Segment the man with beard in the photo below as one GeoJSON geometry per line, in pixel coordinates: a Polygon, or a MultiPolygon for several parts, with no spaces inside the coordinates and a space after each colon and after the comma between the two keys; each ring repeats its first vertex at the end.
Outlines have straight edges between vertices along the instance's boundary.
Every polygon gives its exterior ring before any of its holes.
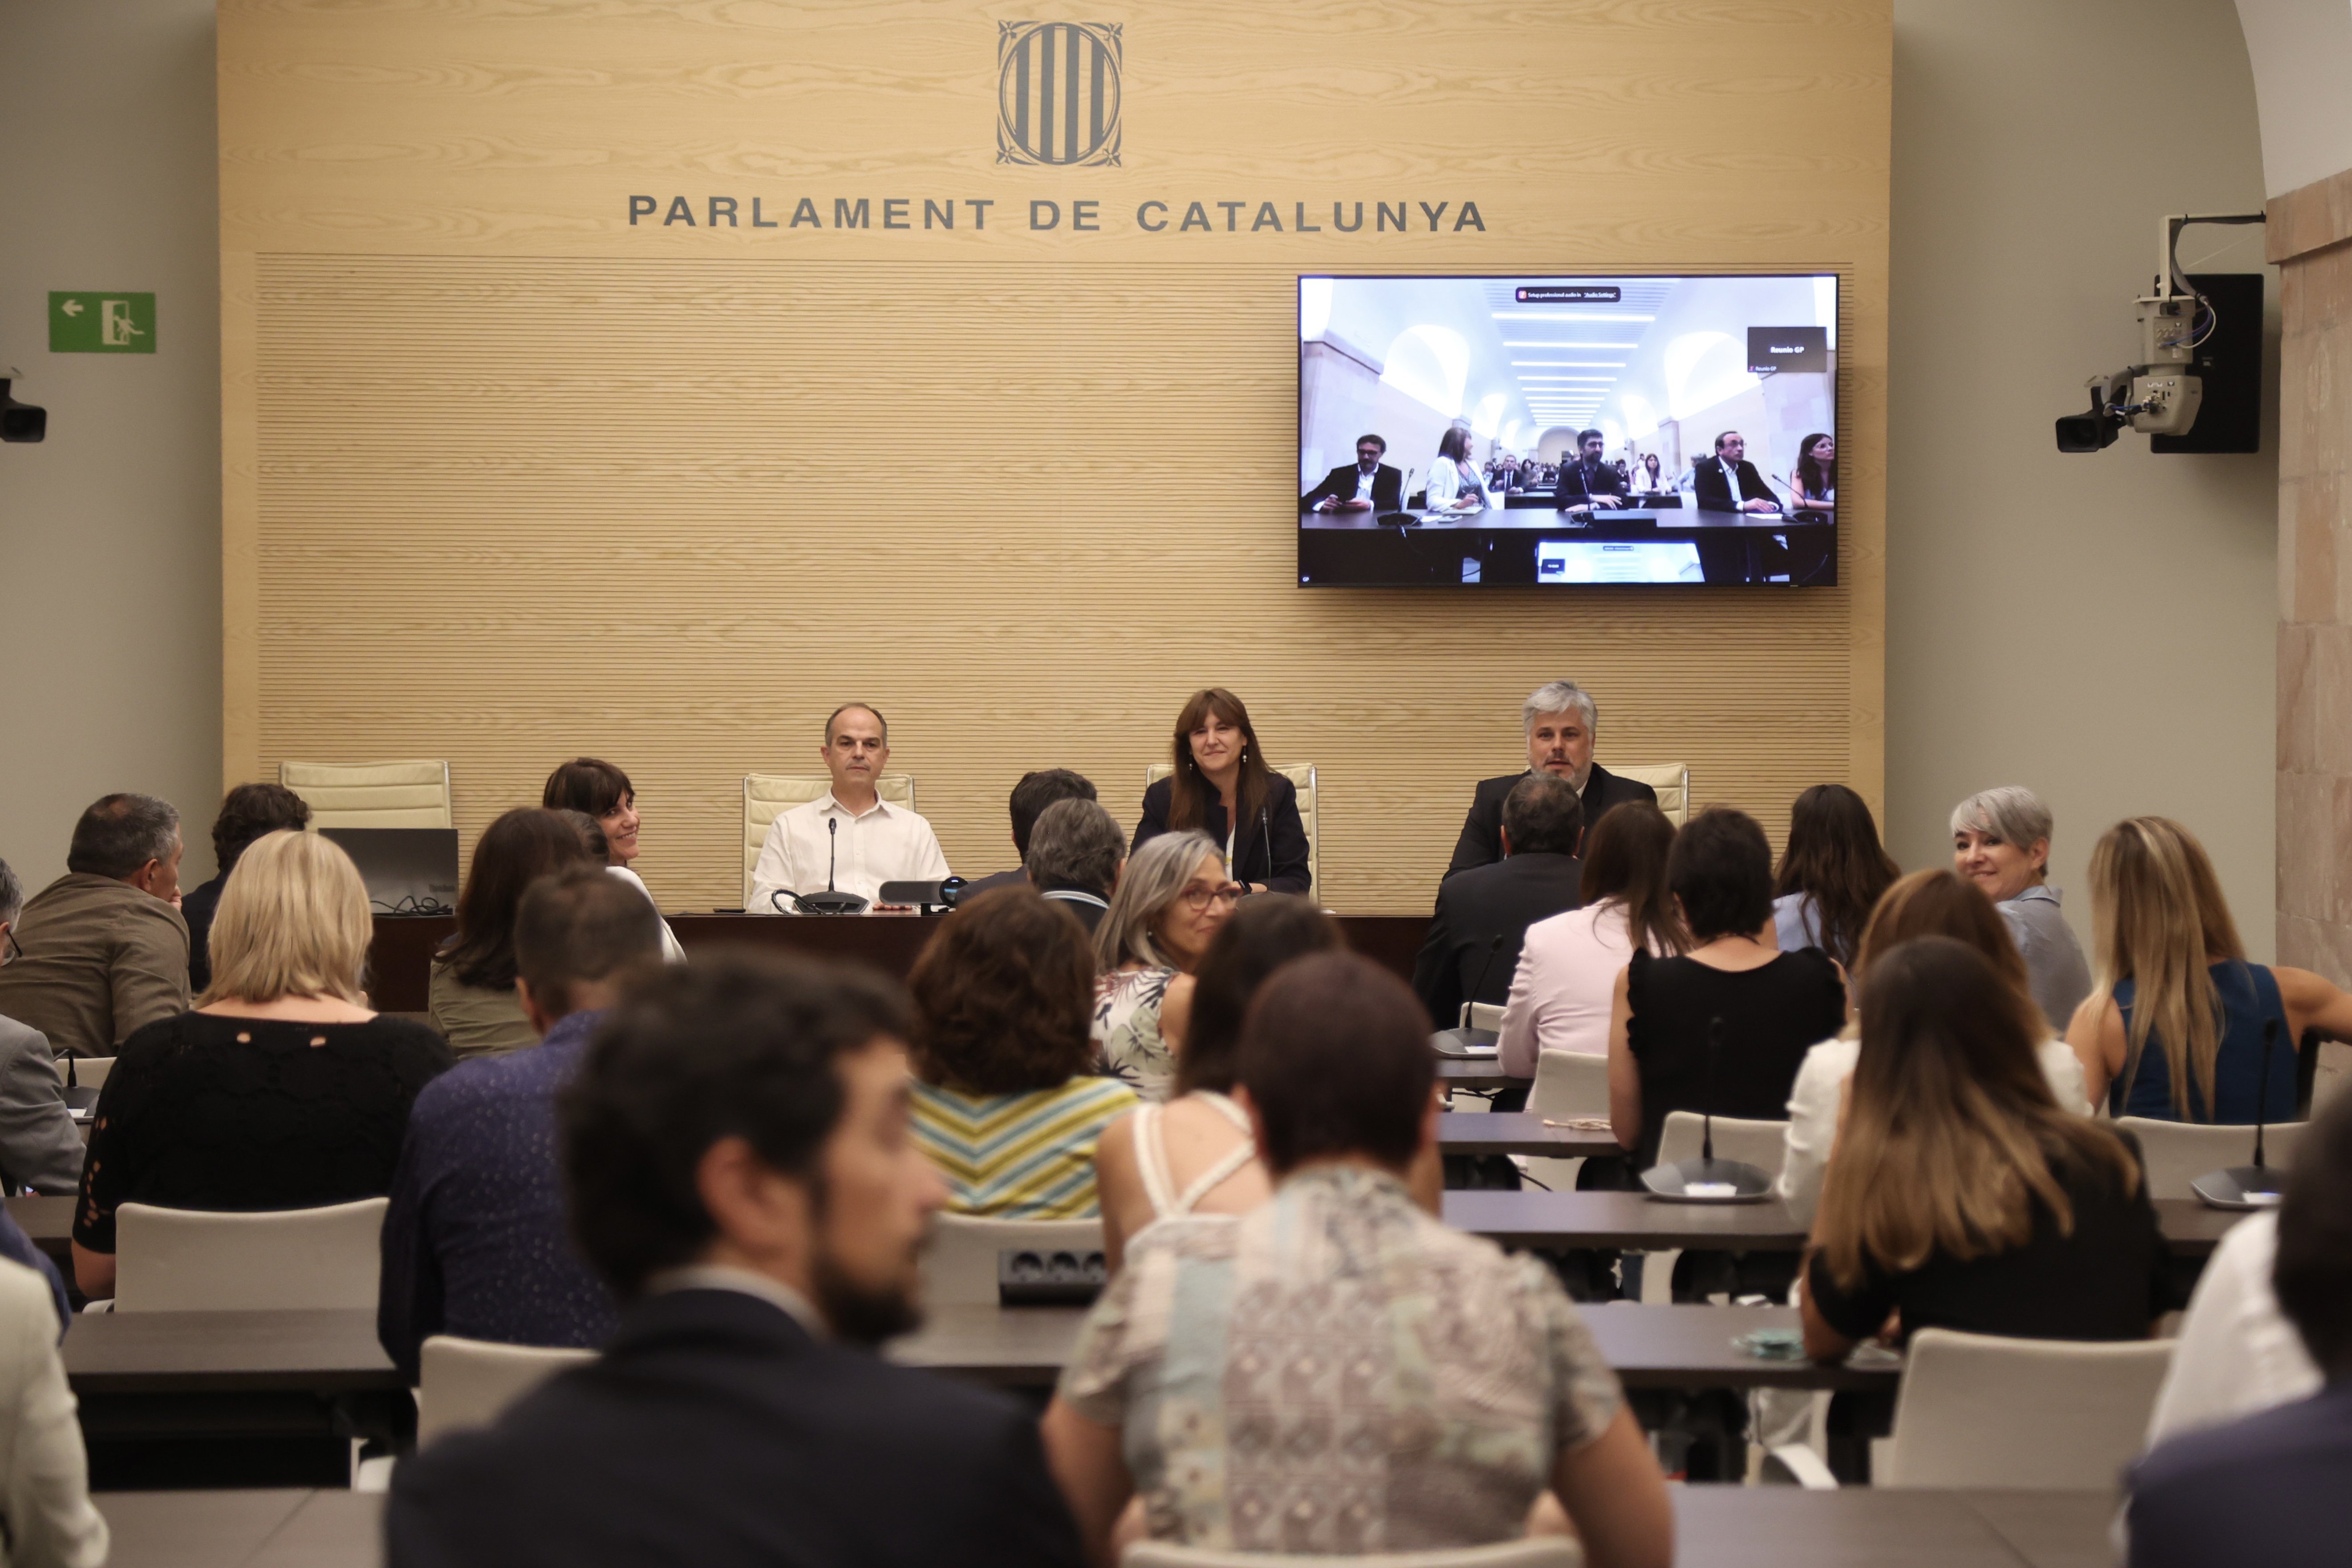
{"type": "Polygon", "coordinates": [[[1034,1422],[1000,1396],[884,1363],[874,1347],[917,1323],[918,1252],[945,1189],[910,1135],[905,1003],[894,987],[854,970],[747,955],[664,971],[609,1014],[560,1102],[561,1147],[576,1241],[624,1304],[618,1331],[602,1359],[553,1378],[483,1431],[456,1434],[398,1468],[387,1512],[388,1560],[393,1565],[929,1563],[1070,1565],[1082,1561],[1072,1524],[1045,1471],[1034,1422]]]}

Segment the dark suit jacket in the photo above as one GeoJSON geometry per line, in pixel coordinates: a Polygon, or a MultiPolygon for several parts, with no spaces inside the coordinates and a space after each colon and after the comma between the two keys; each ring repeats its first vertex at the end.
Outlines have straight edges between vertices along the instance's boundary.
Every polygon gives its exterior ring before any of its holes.
{"type": "MultiPolygon", "coordinates": [[[[1522,773],[1480,781],[1445,876],[1449,878],[1470,868],[1491,864],[1502,858],[1501,828],[1503,804],[1510,792],[1528,774],[1522,773]]],[[[1611,773],[1596,762],[1591,768],[1581,797],[1587,832],[1611,806],[1633,801],[1656,804],[1656,793],[1651,786],[1611,773]]]]}
{"type": "Polygon", "coordinates": [[[1593,496],[1622,496],[1625,492],[1625,479],[1608,463],[1596,463],[1588,486],[1581,462],[1562,463],[1559,470],[1555,493],[1556,508],[1564,509],[1584,503],[1593,496]]]}
{"type": "Polygon", "coordinates": [[[1743,459],[1737,465],[1739,479],[1739,496],[1733,498],[1719,458],[1710,455],[1698,460],[1694,467],[1694,497],[1698,508],[1723,510],[1737,510],[1740,502],[1752,500],[1779,500],[1752,462],[1743,459]]]}
{"type": "Polygon", "coordinates": [[[1077,889],[1044,889],[1044,896],[1050,901],[1059,903],[1079,920],[1090,934],[1097,929],[1102,919],[1108,911],[1108,900],[1099,895],[1077,889]]]}
{"type": "MultiPolygon", "coordinates": [[[[1233,876],[1237,882],[1264,884],[1268,891],[1305,895],[1309,889],[1308,846],[1297,805],[1296,786],[1284,775],[1270,773],[1264,823],[1256,818],[1241,824],[1232,848],[1233,876]],[[1270,827],[1270,837],[1261,832],[1262,826],[1270,827]]],[[[1150,785],[1143,799],[1142,815],[1133,836],[1130,852],[1170,829],[1167,819],[1172,793],[1172,779],[1163,779],[1150,785]]],[[[1222,845],[1228,826],[1223,803],[1212,800],[1202,829],[1222,845]]]]}
{"type": "MultiPolygon", "coordinates": [[[[1320,500],[1328,497],[1339,501],[1352,500],[1357,495],[1359,469],[1356,464],[1351,463],[1334,468],[1322,483],[1301,498],[1300,512],[1309,511],[1320,500]]],[[[1382,463],[1377,467],[1373,479],[1371,499],[1375,511],[1394,511],[1402,509],[1402,473],[1397,468],[1382,463]]]]}
{"type": "Polygon", "coordinates": [[[563,1373],[511,1407],[491,1428],[452,1435],[399,1466],[386,1512],[391,1568],[688,1565],[707,1568],[887,1564],[1081,1564],[1081,1551],[1067,1512],[1045,1469],[1034,1416],[992,1393],[891,1364],[866,1352],[815,1340],[777,1305],[734,1290],[690,1289],[650,1297],[628,1307],[610,1350],[596,1363],[563,1373]]]}
{"type": "Polygon", "coordinates": [[[1438,1029],[1454,1027],[1464,1001],[1506,1002],[1526,930],[1530,923],[1580,906],[1580,861],[1569,855],[1539,851],[1513,855],[1494,864],[1471,868],[1443,881],[1431,924],[1415,967],[1413,986],[1438,1029]]]}
{"type": "Polygon", "coordinates": [[[1011,886],[1029,886],[1028,879],[1024,868],[1017,867],[1010,870],[992,874],[968,882],[961,896],[964,900],[974,898],[982,893],[1011,886]]]}

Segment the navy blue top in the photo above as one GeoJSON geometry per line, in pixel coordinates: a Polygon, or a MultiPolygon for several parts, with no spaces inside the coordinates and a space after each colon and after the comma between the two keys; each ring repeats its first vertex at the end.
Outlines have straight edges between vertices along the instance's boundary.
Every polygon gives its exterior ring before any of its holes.
{"type": "Polygon", "coordinates": [[[607,1289],[578,1256],[569,1239],[556,1146],[554,1096],[574,1068],[601,1014],[577,1012],[557,1022],[539,1046],[508,1055],[467,1060],[426,1087],[415,1102],[391,1188],[383,1235],[378,1337],[394,1362],[414,1384],[421,1342],[436,1332],[516,1345],[593,1348],[609,1339],[618,1318],[607,1289]]]}
{"type": "Polygon", "coordinates": [[[2223,1426],[2195,1431],[2161,1444],[2128,1472],[2128,1523],[2132,1568],[2309,1568],[2345,1562],[2345,1479],[2352,1471],[2352,1383],[2336,1382],[2308,1399],[2276,1407],[2223,1426]]]}
{"type": "MultiPolygon", "coordinates": [[[[2124,1075],[2118,1074],[2109,1091],[2110,1113],[2166,1121],[2241,1125],[2294,1119],[2297,1100],[2297,1060],[2295,1044],[2274,976],[2267,967],[2230,961],[2210,965],[2210,973],[2223,1008],[2222,1031],[2214,1065],[2215,1113],[2209,1115],[2194,1077],[2188,1087],[2189,1115],[2184,1116],[2173,1102],[2169,1068],[2157,1033],[2151,1029],[2126,1098],[2124,1075]],[[2263,1020],[2275,1017],[2279,1027],[2266,1086],[2261,1081],[2263,1020]]],[[[2128,1040],[2136,984],[2128,979],[2116,984],[2115,994],[2128,1040]]]]}

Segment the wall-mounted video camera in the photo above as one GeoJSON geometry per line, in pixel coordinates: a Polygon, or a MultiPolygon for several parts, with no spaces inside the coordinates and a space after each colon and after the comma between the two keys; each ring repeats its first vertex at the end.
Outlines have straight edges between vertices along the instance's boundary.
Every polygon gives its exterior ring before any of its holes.
{"type": "Polygon", "coordinates": [[[17,401],[9,395],[12,378],[0,377],[0,442],[39,442],[46,438],[47,409],[17,401]]]}
{"type": "Polygon", "coordinates": [[[2152,436],[2151,449],[2159,452],[2252,452],[2260,449],[2262,279],[2260,274],[2182,275],[2176,265],[2178,234],[2185,225],[2261,223],[2264,216],[2254,215],[2168,215],[2160,225],[2160,268],[2152,292],[2137,300],[2139,358],[2123,370],[2089,378],[2088,412],[2057,418],[2054,436],[2061,453],[2086,453],[2105,449],[2126,427],[2152,436]]]}

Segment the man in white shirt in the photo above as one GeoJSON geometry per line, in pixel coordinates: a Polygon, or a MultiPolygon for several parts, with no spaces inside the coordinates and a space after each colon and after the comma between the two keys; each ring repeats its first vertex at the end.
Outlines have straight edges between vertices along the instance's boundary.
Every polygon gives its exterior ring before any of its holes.
{"type": "Polygon", "coordinates": [[[754,870],[751,913],[793,913],[793,896],[833,889],[878,902],[881,883],[895,880],[939,880],[950,876],[949,867],[929,821],[911,810],[881,801],[876,788],[889,756],[886,720],[868,704],[847,704],[830,715],[821,753],[834,782],[829,794],[780,814],[772,826],[754,870]]]}

